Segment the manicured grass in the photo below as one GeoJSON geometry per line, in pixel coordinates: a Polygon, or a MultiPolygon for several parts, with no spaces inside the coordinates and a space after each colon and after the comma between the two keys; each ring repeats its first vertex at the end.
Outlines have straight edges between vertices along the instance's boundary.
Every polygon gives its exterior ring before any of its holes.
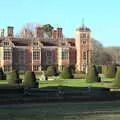
{"type": "Polygon", "coordinates": [[[7,84],[9,82],[6,80],[0,80],[0,84],[7,84]]]}
{"type": "Polygon", "coordinates": [[[84,79],[63,79],[48,81],[49,82],[45,81],[40,81],[40,87],[53,86],[67,86],[82,87],[89,87],[87,86],[96,87],[100,87],[111,88],[112,86],[112,81],[115,79],[110,79],[106,78],[101,81],[103,82],[97,83],[93,83],[89,84],[85,82],[87,81],[84,79]]]}
{"type": "Polygon", "coordinates": [[[7,119],[14,120],[12,119],[17,120],[79,120],[77,119],[70,119],[73,118],[77,118],[82,119],[80,118],[85,118],[85,120],[98,120],[94,118],[96,118],[101,117],[102,119],[100,120],[105,120],[109,118],[111,119],[109,120],[116,119],[114,120],[119,120],[120,118],[120,102],[101,102],[97,103],[64,103],[48,104],[50,103],[42,104],[31,104],[27,105],[11,106],[13,105],[5,106],[1,106],[0,109],[0,119],[3,120],[9,120],[7,119]]]}
{"type": "MultiPolygon", "coordinates": [[[[96,87],[100,87],[111,88],[112,86],[112,81],[115,79],[113,78],[105,78],[103,79],[102,77],[102,82],[98,83],[93,83],[89,84],[85,82],[87,81],[84,79],[59,79],[53,80],[53,78],[51,77],[49,77],[48,81],[40,81],[39,87],[55,86],[66,86],[81,87],[89,87],[87,86],[96,87]]],[[[0,84],[7,84],[8,83],[7,80],[0,80],[0,84]]],[[[23,77],[22,75],[21,78],[23,77]]]]}

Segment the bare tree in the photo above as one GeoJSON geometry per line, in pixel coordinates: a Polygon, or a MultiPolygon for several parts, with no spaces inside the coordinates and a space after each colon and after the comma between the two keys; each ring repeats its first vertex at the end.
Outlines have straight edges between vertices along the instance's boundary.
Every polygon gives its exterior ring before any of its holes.
{"type": "Polygon", "coordinates": [[[38,27],[38,26],[42,28],[43,28],[45,35],[46,35],[50,38],[51,37],[53,28],[52,25],[49,24],[41,25],[34,23],[26,23],[22,29],[21,29],[19,37],[20,36],[26,38],[32,38],[36,37],[36,27],[38,27]]]}
{"type": "Polygon", "coordinates": [[[105,46],[104,51],[109,54],[112,58],[112,63],[117,64],[119,64],[120,66],[120,47],[106,47],[105,46]]]}
{"type": "Polygon", "coordinates": [[[95,64],[100,65],[104,65],[108,64],[112,62],[112,58],[110,54],[106,52],[102,44],[98,41],[94,39],[92,39],[92,63],[95,64]]]}
{"type": "Polygon", "coordinates": [[[34,38],[36,34],[35,31],[37,25],[38,27],[38,24],[30,23],[26,23],[23,28],[22,28],[20,32],[20,36],[26,38],[34,38]]]}

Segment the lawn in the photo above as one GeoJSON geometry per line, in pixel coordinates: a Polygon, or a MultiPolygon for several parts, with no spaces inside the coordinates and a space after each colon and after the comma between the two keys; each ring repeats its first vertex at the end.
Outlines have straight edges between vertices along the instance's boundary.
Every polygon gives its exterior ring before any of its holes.
{"type": "Polygon", "coordinates": [[[7,119],[14,120],[98,120],[99,117],[99,120],[107,120],[105,119],[114,120],[119,120],[120,118],[120,102],[102,102],[92,103],[88,102],[90,103],[58,103],[48,104],[50,103],[42,104],[34,104],[22,105],[18,105],[0,106],[0,119],[3,120],[9,120],[7,119]]]}
{"type": "Polygon", "coordinates": [[[7,80],[0,80],[0,84],[7,84],[8,83],[7,80]]]}
{"type": "MultiPolygon", "coordinates": [[[[101,80],[103,81],[100,83],[93,83],[89,84],[85,82],[87,81],[84,79],[60,79],[52,80],[52,77],[50,77],[48,81],[40,81],[39,87],[55,86],[66,86],[81,87],[89,87],[87,86],[96,87],[100,87],[111,88],[112,86],[112,81],[115,79],[111,78],[113,79],[109,78],[105,78],[101,80]]],[[[8,83],[7,80],[0,80],[0,84],[7,84],[8,83]]]]}
{"type": "Polygon", "coordinates": [[[109,78],[105,78],[101,80],[103,81],[100,83],[93,83],[89,84],[85,82],[87,81],[84,79],[65,79],[51,80],[47,82],[45,81],[40,81],[40,87],[53,86],[67,86],[82,87],[89,87],[87,86],[96,87],[100,87],[111,88],[112,86],[112,81],[115,80],[110,78],[108,79],[109,78]]]}

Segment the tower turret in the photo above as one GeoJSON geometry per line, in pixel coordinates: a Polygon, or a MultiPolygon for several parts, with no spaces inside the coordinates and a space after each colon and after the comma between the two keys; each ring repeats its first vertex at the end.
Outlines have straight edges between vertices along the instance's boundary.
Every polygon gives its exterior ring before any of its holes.
{"type": "Polygon", "coordinates": [[[83,24],[82,27],[78,28],[76,31],[76,37],[75,42],[77,54],[76,57],[77,57],[76,60],[77,60],[76,67],[77,71],[82,71],[87,72],[89,64],[90,64],[91,60],[91,38],[90,36],[91,30],[83,24]]]}

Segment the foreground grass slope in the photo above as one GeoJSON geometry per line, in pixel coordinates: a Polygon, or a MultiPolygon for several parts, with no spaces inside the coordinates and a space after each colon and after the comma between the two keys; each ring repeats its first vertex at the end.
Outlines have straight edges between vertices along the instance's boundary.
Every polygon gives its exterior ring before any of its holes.
{"type": "MultiPolygon", "coordinates": [[[[9,120],[7,119],[16,120],[71,120],[70,118],[79,118],[79,119],[83,118],[86,120],[98,120],[95,118],[102,117],[102,120],[106,120],[106,118],[112,118],[111,120],[113,119],[118,120],[120,119],[120,102],[98,102],[96,103],[65,103],[47,104],[36,104],[20,105],[16,106],[11,105],[7,106],[0,106],[0,119],[3,120],[9,120]]],[[[78,119],[74,119],[76,120],[78,119]]]]}

